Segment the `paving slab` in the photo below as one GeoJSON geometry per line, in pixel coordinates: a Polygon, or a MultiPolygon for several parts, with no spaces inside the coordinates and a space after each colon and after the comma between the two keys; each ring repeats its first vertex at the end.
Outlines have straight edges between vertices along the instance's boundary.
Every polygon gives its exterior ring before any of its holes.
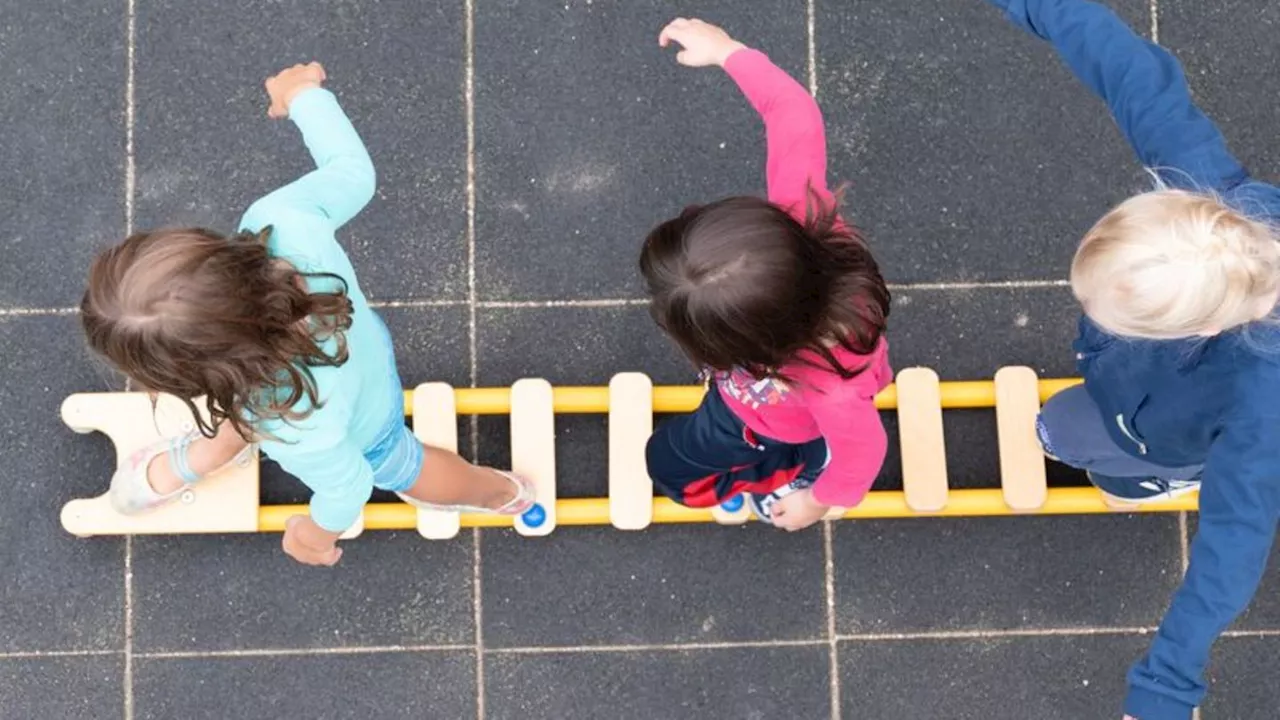
{"type": "Polygon", "coordinates": [[[0,95],[0,115],[6,118],[6,140],[0,148],[0,175],[7,190],[0,198],[0,234],[4,244],[4,262],[0,263],[0,305],[7,307],[69,307],[79,304],[90,259],[99,250],[121,239],[125,231],[125,17],[121,3],[105,0],[68,3],[6,3],[0,10],[0,69],[7,80],[0,95]]]}
{"type": "Polygon", "coordinates": [[[463,4],[427,4],[406,0],[318,5],[302,1],[239,0],[194,4],[173,0],[139,3],[136,77],[137,227],[191,223],[230,231],[249,203],[313,168],[297,131],[290,123],[267,120],[262,80],[291,63],[319,60],[326,66],[329,82],[368,147],[379,176],[377,197],[338,237],[353,260],[366,294],[373,298],[466,299],[466,127],[463,100],[463,4]]]}
{"type": "Polygon", "coordinates": [[[1039,720],[1067,720],[1120,717],[1125,690],[1124,674],[1130,663],[1140,655],[1148,639],[1138,635],[1009,638],[1002,639],[910,640],[883,642],[843,642],[838,646],[843,716],[851,718],[931,717],[941,709],[948,720],[1018,720],[1029,717],[1039,720]]]}
{"type": "Polygon", "coordinates": [[[10,658],[0,659],[0,708],[4,708],[4,717],[18,719],[55,718],[59,720],[106,720],[110,718],[124,718],[124,692],[121,680],[124,662],[122,654],[79,656],[10,658]]]}
{"type": "Polygon", "coordinates": [[[610,528],[568,527],[545,539],[522,538],[511,531],[485,531],[482,550],[484,636],[487,647],[563,646],[816,639],[827,629],[821,528],[791,534],[754,523],[742,527],[666,526],[643,532],[621,532],[610,528]]]}
{"type": "Polygon", "coordinates": [[[486,717],[496,720],[524,720],[528,718],[639,720],[655,718],[693,718],[781,720],[830,717],[827,646],[773,647],[601,653],[488,654],[486,658],[486,717]]]}
{"type": "Polygon", "coordinates": [[[471,534],[465,532],[450,542],[426,541],[412,531],[379,531],[343,543],[344,555],[338,567],[321,569],[299,565],[281,551],[279,535],[143,537],[133,541],[133,644],[138,651],[171,652],[464,644],[474,643],[471,534]]]}
{"type": "Polygon", "coordinates": [[[139,720],[224,720],[272,720],[283,717],[347,718],[368,717],[409,720],[476,717],[475,653],[466,651],[333,655],[234,657],[166,659],[139,659],[135,673],[135,717],[139,720]]]}
{"type": "Polygon", "coordinates": [[[1259,179],[1273,183],[1280,181],[1280,149],[1275,141],[1273,104],[1267,100],[1280,94],[1280,81],[1273,69],[1280,64],[1280,49],[1273,40],[1280,28],[1280,5],[1238,0],[1206,3],[1189,0],[1161,0],[1159,4],[1160,41],[1178,56],[1184,65],[1195,98],[1224,133],[1233,152],[1259,179]]]}
{"type": "Polygon", "coordinates": [[[747,5],[726,0],[703,0],[678,5],[652,0],[619,3],[576,0],[562,3],[506,1],[487,3],[476,16],[475,109],[477,189],[476,237],[477,289],[482,300],[639,297],[642,291],[636,267],[641,240],[653,226],[691,204],[764,190],[763,130],[756,115],[724,73],[716,69],[689,69],[676,65],[674,51],[657,48],[657,33],[678,14],[721,22],[743,41],[766,50],[782,67],[802,78],[807,64],[804,4],[778,0],[761,0],[747,5]]]}
{"type": "Polygon", "coordinates": [[[1083,516],[861,521],[837,523],[834,527],[833,548],[837,629],[842,634],[874,634],[935,631],[986,631],[1042,628],[1075,629],[1154,626],[1159,620],[1181,576],[1176,515],[1105,515],[1083,516]]]}
{"type": "Polygon", "coordinates": [[[5,358],[8,379],[0,387],[0,451],[9,472],[7,500],[0,507],[0,562],[8,571],[0,588],[0,651],[54,651],[122,649],[124,641],[124,541],[118,538],[78,539],[64,532],[59,521],[60,508],[72,498],[96,496],[106,490],[115,463],[114,447],[104,435],[78,436],[61,422],[58,409],[66,396],[76,392],[119,389],[114,376],[97,365],[83,345],[78,320],[74,315],[0,318],[0,357],[5,358]]]}
{"type": "MultiPolygon", "coordinates": [[[[1078,239],[1107,208],[1148,184],[1104,108],[1060,64],[1051,47],[1008,23],[990,3],[935,0],[900,3],[857,0],[817,3],[815,21],[819,98],[827,117],[831,174],[852,184],[847,195],[847,218],[867,230],[887,278],[898,283],[1039,280],[1064,277],[1078,239]]],[[[1114,2],[1138,28],[1150,27],[1146,0],[1114,2]]]]}

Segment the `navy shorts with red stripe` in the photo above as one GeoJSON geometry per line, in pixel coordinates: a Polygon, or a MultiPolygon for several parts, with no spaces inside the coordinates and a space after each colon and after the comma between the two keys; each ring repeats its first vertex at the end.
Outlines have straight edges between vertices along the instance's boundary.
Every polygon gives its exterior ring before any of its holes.
{"type": "Polygon", "coordinates": [[[669,419],[660,425],[647,443],[646,452],[649,473],[658,491],[678,503],[693,507],[712,507],[743,492],[768,493],[806,474],[806,469],[814,469],[809,474],[815,476],[827,459],[826,442],[821,438],[799,445],[786,443],[755,435],[728,407],[717,389],[711,387],[697,410],[690,414],[669,419]]]}

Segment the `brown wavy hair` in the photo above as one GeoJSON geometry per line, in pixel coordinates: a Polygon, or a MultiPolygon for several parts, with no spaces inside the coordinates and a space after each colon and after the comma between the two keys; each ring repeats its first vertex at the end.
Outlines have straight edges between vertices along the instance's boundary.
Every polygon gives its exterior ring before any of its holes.
{"type": "Polygon", "coordinates": [[[322,405],[310,367],[343,365],[348,356],[345,333],[350,326],[352,309],[345,282],[337,275],[304,273],[268,253],[269,227],[258,233],[244,232],[229,236],[198,228],[167,229],[138,233],[98,255],[92,263],[80,311],[88,344],[146,391],[169,393],[184,401],[196,416],[200,432],[209,438],[226,421],[246,440],[254,440],[259,421],[300,419],[322,405]],[[336,289],[330,292],[308,291],[306,278],[334,279],[336,289]],[[196,412],[195,400],[203,396],[210,422],[196,412]],[[336,339],[336,352],[328,353],[320,346],[330,338],[336,339]],[[293,409],[305,398],[307,410],[293,409]]]}
{"type": "Polygon", "coordinates": [[[836,373],[846,379],[857,376],[866,366],[846,368],[834,357],[833,345],[863,356],[873,352],[885,331],[891,298],[877,265],[861,235],[838,218],[838,199],[825,202],[811,192],[804,223],[772,203],[756,197],[732,197],[702,206],[694,206],[657,226],[645,239],[639,266],[649,288],[652,317],[696,365],[721,372],[739,368],[757,378],[784,377],[780,368],[796,361],[836,373]]]}

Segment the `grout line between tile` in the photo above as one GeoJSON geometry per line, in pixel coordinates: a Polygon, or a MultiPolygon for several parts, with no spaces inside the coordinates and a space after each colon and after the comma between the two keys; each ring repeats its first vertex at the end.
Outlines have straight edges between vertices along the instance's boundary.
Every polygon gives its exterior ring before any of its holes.
{"type": "Polygon", "coordinates": [[[132,561],[132,536],[125,536],[124,581],[124,626],[123,675],[122,679],[123,691],[124,720],[132,720],[134,713],[133,670],[133,582],[132,561]]]}
{"type": "Polygon", "coordinates": [[[485,650],[483,640],[482,583],[481,562],[482,556],[481,547],[482,537],[481,528],[473,528],[473,621],[475,628],[475,638],[474,649],[476,658],[475,665],[477,696],[477,716],[479,720],[485,720],[485,694],[484,657],[485,650]]]}
{"type": "Polygon", "coordinates": [[[830,686],[830,720],[841,720],[840,683],[838,657],[838,641],[836,632],[833,535],[834,530],[830,520],[823,520],[824,565],[826,613],[830,686]]]}
{"type": "Polygon", "coordinates": [[[407,300],[392,300],[372,301],[368,303],[371,308],[382,309],[417,308],[450,307],[464,307],[469,306],[469,302],[465,300],[437,300],[425,299],[419,300],[409,299],[407,300]]]}
{"type": "Polygon", "coordinates": [[[1154,632],[1157,628],[1151,627],[1079,627],[1077,628],[1039,628],[992,630],[950,631],[929,631],[894,633],[873,633],[840,635],[836,637],[841,641],[876,642],[889,641],[977,639],[991,639],[1033,637],[1059,637],[1125,635],[1146,635],[1154,632]]]}
{"type": "MultiPolygon", "coordinates": [[[[476,265],[476,231],[477,187],[475,111],[475,0],[463,0],[464,62],[464,106],[466,133],[466,232],[467,236],[469,383],[472,388],[478,385],[477,278],[476,265]]],[[[477,720],[486,720],[485,695],[482,596],[482,533],[480,527],[472,530],[473,548],[473,608],[476,704],[477,720]]],[[[479,417],[471,414],[468,421],[472,461],[478,463],[480,454],[479,417]]]]}
{"type": "Polygon", "coordinates": [[[1188,516],[1186,511],[1181,511],[1178,516],[1181,570],[1185,576],[1189,564],[1189,539],[1188,516]]]}
{"type": "Polygon", "coordinates": [[[67,650],[63,651],[22,651],[0,652],[0,661],[9,660],[70,657],[87,657],[100,656],[123,655],[123,650],[67,650]]]}
{"type": "Polygon", "coordinates": [[[807,60],[808,87],[810,94],[816,98],[818,92],[816,58],[816,0],[807,0],[806,7],[807,60]]]}
{"type": "Polygon", "coordinates": [[[1024,280],[980,282],[953,282],[886,284],[891,291],[916,290],[944,291],[949,290],[1013,289],[1033,289],[1069,287],[1069,280],[1024,280]]]}
{"type": "MultiPolygon", "coordinates": [[[[469,381],[471,387],[476,387],[478,380],[476,251],[475,217],[477,204],[475,148],[474,63],[474,0],[464,0],[464,85],[463,89],[466,138],[466,231],[467,242],[469,381]]],[[[479,427],[477,416],[473,415],[469,418],[469,431],[473,461],[478,461],[479,427]]]]}
{"type": "Polygon", "coordinates": [[[707,650],[776,647],[820,647],[828,644],[826,637],[806,640],[777,640],[699,643],[665,643],[622,645],[539,646],[492,648],[485,649],[485,653],[491,654],[531,655],[536,654],[592,653],[610,653],[672,651],[707,650]]]}
{"type": "Polygon", "coordinates": [[[211,651],[170,651],[138,652],[134,654],[138,657],[149,659],[233,658],[311,656],[416,653],[471,650],[473,646],[462,644],[438,644],[440,645],[374,646],[362,646],[319,648],[272,648],[211,651]]]}
{"type": "Polygon", "coordinates": [[[55,316],[72,315],[78,313],[78,308],[71,307],[57,308],[45,308],[16,307],[12,308],[0,308],[0,317],[55,316]]]}
{"type": "MultiPolygon", "coordinates": [[[[136,16],[136,0],[126,0],[126,65],[125,88],[125,170],[124,196],[126,237],[133,235],[135,220],[136,166],[135,143],[136,99],[136,82],[135,78],[137,29],[136,16]]],[[[124,576],[123,580],[124,628],[123,667],[122,678],[123,720],[133,720],[135,712],[133,661],[134,611],[132,537],[126,535],[124,546],[124,576]]],[[[126,391],[132,384],[126,380],[126,391]]]]}
{"type": "Polygon", "coordinates": [[[488,309],[493,308],[594,308],[636,306],[646,306],[651,302],[647,299],[641,298],[615,298],[613,299],[546,300],[518,301],[478,301],[476,306],[488,309]]]}
{"type": "MultiPolygon", "coordinates": [[[[481,300],[475,297],[474,277],[473,249],[469,255],[469,296],[468,300],[444,299],[390,299],[369,302],[373,308],[410,308],[466,307],[472,310],[468,328],[474,332],[476,319],[474,309],[586,308],[635,307],[647,306],[650,301],[645,298],[564,299],[538,300],[481,300]]],[[[1020,280],[1016,281],[910,283],[888,284],[891,291],[930,291],[1004,289],[1031,289],[1068,287],[1068,280],[1020,280]]],[[[41,308],[37,307],[0,308],[0,318],[11,317],[73,315],[78,313],[78,307],[41,308]]],[[[468,234],[474,242],[473,224],[474,195],[469,193],[468,204],[468,234]]]]}

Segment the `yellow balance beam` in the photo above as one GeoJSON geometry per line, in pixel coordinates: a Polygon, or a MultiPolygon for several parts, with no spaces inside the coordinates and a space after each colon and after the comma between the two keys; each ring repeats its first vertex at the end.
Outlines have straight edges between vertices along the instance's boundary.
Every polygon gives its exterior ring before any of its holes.
{"type": "MultiPolygon", "coordinates": [[[[842,519],[881,519],[919,517],[978,517],[1016,515],[1042,515],[1097,514],[1123,512],[1166,512],[1195,511],[1198,506],[1198,495],[1193,493],[1168,501],[1146,504],[1130,510],[1118,511],[1108,507],[1097,490],[1090,487],[1049,488],[1047,501],[1041,508],[1025,513],[1015,513],[1005,504],[1001,489],[951,490],[945,509],[936,512],[922,513],[913,511],[906,503],[904,493],[897,491],[878,491],[869,493],[858,507],[847,509],[842,519]]],[[[556,507],[558,525],[611,525],[607,498],[558,499],[556,507]]],[[[413,507],[400,503],[375,503],[364,508],[364,529],[407,530],[416,528],[417,514],[413,507]]],[[[685,508],[663,497],[653,500],[653,524],[713,523],[710,509],[685,508]]],[[[308,514],[307,505],[260,506],[258,515],[259,532],[282,532],[286,520],[291,516],[308,514]]],[[[460,517],[462,527],[512,527],[512,518],[507,516],[464,514],[460,517]]]]}
{"type": "MultiPolygon", "coordinates": [[[[561,386],[553,388],[554,412],[558,414],[604,414],[609,410],[609,388],[605,386],[561,386]]],[[[495,388],[455,388],[456,410],[459,415],[500,415],[510,413],[511,388],[499,387],[495,388]]],[[[940,383],[942,406],[949,409],[986,408],[995,407],[995,386],[993,381],[952,381],[940,383]]],[[[703,398],[705,388],[696,386],[654,386],[653,391],[653,408],[655,413],[681,413],[695,410],[703,398]]],[[[1080,379],[1044,379],[1039,381],[1039,392],[1042,403],[1062,390],[1080,383],[1080,379]]],[[[896,386],[891,385],[876,396],[876,408],[883,410],[894,409],[898,406],[896,386]]],[[[407,389],[404,393],[405,416],[413,416],[413,391],[407,389]]]]}

